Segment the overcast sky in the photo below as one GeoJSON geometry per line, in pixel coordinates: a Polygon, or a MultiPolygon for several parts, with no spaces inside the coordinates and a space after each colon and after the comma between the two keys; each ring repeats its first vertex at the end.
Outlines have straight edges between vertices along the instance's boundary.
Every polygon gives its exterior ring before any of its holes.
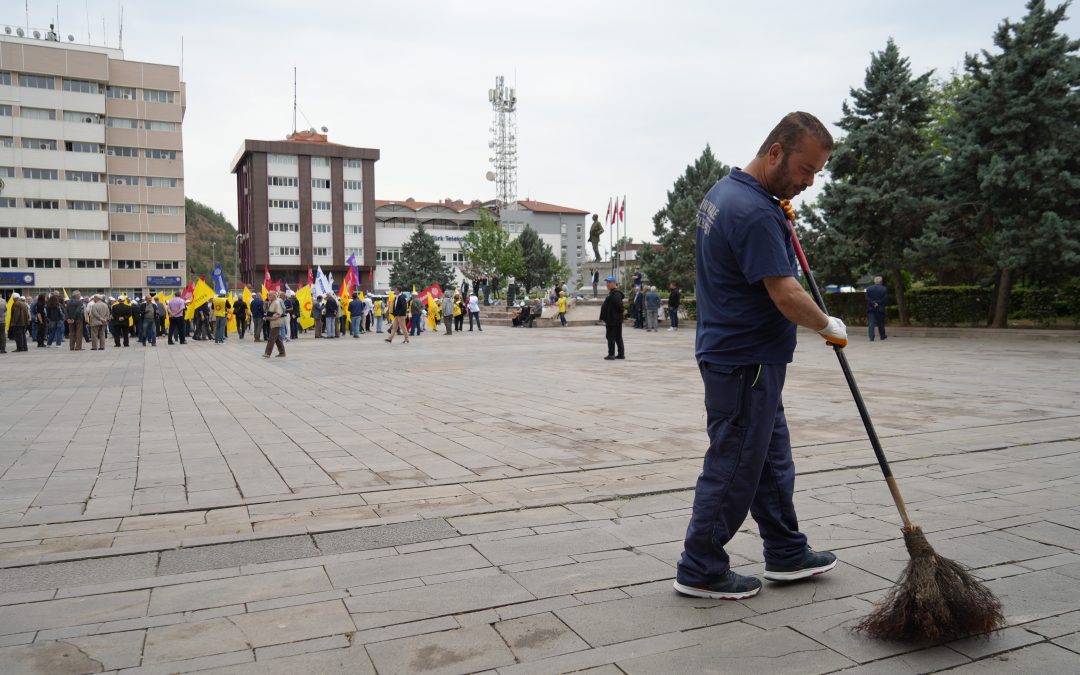
{"type": "MultiPolygon", "coordinates": [[[[518,85],[519,196],[604,213],[611,195],[627,195],[628,233],[638,241],[652,238],[652,219],[673,182],[708,143],[726,164],[744,166],[781,115],[800,108],[834,124],[851,86],[861,86],[870,57],[892,35],[917,74],[932,69],[942,76],[962,67],[964,53],[992,48],[992,33],[1004,17],[1019,21],[1025,11],[1023,0],[823,0],[816,2],[651,1],[591,2],[587,0],[428,2],[401,0],[331,2],[188,0],[181,2],[127,2],[124,7],[123,46],[127,60],[179,64],[183,38],[183,76],[188,84],[184,139],[186,193],[236,220],[235,180],[227,168],[244,139],[283,139],[292,129],[293,65],[299,72],[299,128],[328,126],[332,142],[380,149],[382,158],[376,165],[376,199],[493,199],[494,184],[486,181],[492,111],[486,93],[500,73],[518,85]]],[[[105,18],[109,46],[117,45],[118,4],[113,0],[60,0],[60,31],[101,45],[105,18]]],[[[57,2],[30,0],[30,26],[44,27],[55,15],[57,2]]],[[[22,2],[8,2],[3,22],[24,23],[22,2]]],[[[1074,35],[1076,22],[1069,20],[1064,31],[1074,35]]]]}

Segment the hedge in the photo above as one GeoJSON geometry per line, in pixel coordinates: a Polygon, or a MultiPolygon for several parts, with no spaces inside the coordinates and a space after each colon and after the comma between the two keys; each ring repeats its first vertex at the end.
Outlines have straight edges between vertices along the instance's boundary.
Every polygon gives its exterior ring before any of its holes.
{"type": "MultiPolygon", "coordinates": [[[[909,289],[906,295],[909,313],[913,322],[929,326],[984,325],[988,318],[993,298],[994,288],[975,286],[937,286],[909,289]]],[[[1051,326],[1057,318],[1071,317],[1073,325],[1080,326],[1080,284],[1054,289],[1013,288],[1010,300],[1010,319],[1031,321],[1040,326],[1051,326]]],[[[867,325],[865,293],[829,293],[824,296],[830,314],[838,317],[848,325],[867,325]]],[[[689,320],[697,320],[696,299],[683,297],[681,308],[683,313],[689,320]]],[[[898,318],[895,303],[886,307],[888,321],[895,322],[898,318]]]]}

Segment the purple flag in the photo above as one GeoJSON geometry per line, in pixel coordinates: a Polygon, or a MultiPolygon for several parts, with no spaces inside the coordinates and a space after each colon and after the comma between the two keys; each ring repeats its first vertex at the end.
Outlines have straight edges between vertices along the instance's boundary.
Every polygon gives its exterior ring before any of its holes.
{"type": "Polygon", "coordinates": [[[355,259],[355,254],[351,254],[346,261],[353,273],[354,282],[359,283],[361,277],[360,277],[359,273],[358,266],[355,259]]]}

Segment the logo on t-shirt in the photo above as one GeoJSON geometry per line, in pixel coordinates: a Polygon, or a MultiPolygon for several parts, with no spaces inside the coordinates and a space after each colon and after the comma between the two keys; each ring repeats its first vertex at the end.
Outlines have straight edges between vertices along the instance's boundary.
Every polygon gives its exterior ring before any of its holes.
{"type": "Polygon", "coordinates": [[[711,202],[706,198],[701,204],[697,216],[698,222],[698,226],[703,232],[707,237],[718,216],[718,209],[716,205],[711,202]]]}

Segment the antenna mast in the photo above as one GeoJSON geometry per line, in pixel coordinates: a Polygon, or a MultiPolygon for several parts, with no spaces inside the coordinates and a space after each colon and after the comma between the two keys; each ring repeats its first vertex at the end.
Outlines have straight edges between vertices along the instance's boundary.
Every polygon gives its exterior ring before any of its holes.
{"type": "Polygon", "coordinates": [[[505,86],[504,76],[496,76],[496,85],[494,89],[489,90],[489,100],[492,104],[495,115],[494,123],[490,130],[493,137],[489,145],[495,153],[490,159],[495,169],[496,197],[500,211],[500,218],[507,208],[516,201],[517,178],[516,115],[516,88],[505,86]]]}
{"type": "Polygon", "coordinates": [[[296,133],[297,127],[297,69],[294,65],[294,93],[293,116],[293,123],[292,127],[293,133],[296,133]]]}

